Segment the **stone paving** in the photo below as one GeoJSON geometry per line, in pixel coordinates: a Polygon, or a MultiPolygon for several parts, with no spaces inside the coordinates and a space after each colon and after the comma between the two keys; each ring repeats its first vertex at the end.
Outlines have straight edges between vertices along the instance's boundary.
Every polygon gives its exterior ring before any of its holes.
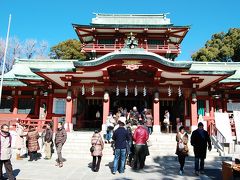
{"type": "Polygon", "coordinates": [[[193,158],[189,157],[186,162],[185,167],[185,172],[183,176],[178,175],[179,165],[176,156],[163,156],[165,157],[157,156],[148,156],[146,160],[146,167],[142,170],[138,171],[134,171],[128,166],[126,166],[125,174],[120,174],[118,173],[114,175],[111,173],[112,163],[113,157],[107,156],[102,158],[101,166],[99,172],[92,172],[90,166],[91,168],[91,158],[90,154],[86,154],[81,157],[77,158],[68,158],[61,169],[55,165],[56,153],[51,160],[47,160],[41,159],[35,162],[29,162],[26,158],[23,160],[18,160],[12,159],[13,168],[17,180],[95,180],[100,179],[125,180],[142,180],[140,179],[149,180],[173,180],[177,179],[182,180],[195,180],[199,179],[206,180],[210,179],[221,180],[221,160],[217,159],[206,159],[205,175],[196,176],[193,172],[194,164],[193,158]]]}
{"type": "Polygon", "coordinates": [[[194,158],[191,156],[187,157],[183,176],[179,176],[179,164],[177,160],[177,156],[174,154],[175,150],[175,135],[165,136],[162,135],[161,140],[161,144],[165,139],[171,143],[158,145],[163,149],[165,145],[172,148],[164,149],[164,156],[162,151],[155,151],[153,146],[150,147],[150,155],[146,159],[146,165],[144,169],[140,171],[134,171],[128,166],[126,166],[125,173],[121,174],[118,173],[114,175],[111,172],[113,161],[112,149],[109,144],[105,144],[101,166],[99,172],[91,172],[91,164],[92,158],[89,152],[89,143],[88,139],[92,136],[87,133],[80,133],[82,134],[75,133],[76,138],[72,138],[72,142],[70,144],[71,136],[68,137],[69,144],[64,146],[63,156],[67,159],[62,168],[55,166],[56,153],[54,153],[51,160],[44,160],[43,158],[33,162],[28,162],[27,157],[22,160],[15,160],[15,151],[13,148],[13,155],[12,162],[15,176],[17,180],[96,180],[100,179],[109,180],[173,180],[177,179],[182,180],[210,180],[208,179],[218,180],[222,179],[221,165],[224,158],[218,156],[218,154],[212,150],[211,153],[208,153],[205,165],[205,175],[196,176],[194,173],[194,158]],[[76,146],[76,144],[83,144],[77,149],[78,153],[73,154],[67,151],[66,152],[67,146],[76,146]],[[85,141],[79,140],[81,138],[85,141]]]}

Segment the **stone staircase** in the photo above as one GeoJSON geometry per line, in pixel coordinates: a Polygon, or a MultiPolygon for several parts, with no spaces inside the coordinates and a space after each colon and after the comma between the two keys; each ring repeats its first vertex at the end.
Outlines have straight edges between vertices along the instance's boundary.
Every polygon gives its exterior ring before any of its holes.
{"type": "MultiPolygon", "coordinates": [[[[76,132],[68,133],[68,137],[66,142],[63,147],[62,153],[64,157],[69,158],[67,157],[76,158],[80,157],[83,158],[89,158],[89,157],[91,154],[89,150],[91,146],[91,138],[93,134],[93,132],[87,131],[83,131],[79,132],[76,132]]],[[[112,157],[113,155],[113,151],[110,144],[104,144],[104,149],[103,153],[105,157],[112,157]]],[[[103,138],[103,135],[102,136],[103,138]]]]}
{"type": "MultiPolygon", "coordinates": [[[[171,133],[167,134],[165,133],[163,133],[161,134],[154,135],[153,133],[150,137],[150,140],[152,144],[149,148],[151,155],[155,156],[159,156],[167,158],[171,158],[176,159],[177,157],[176,153],[175,155],[176,149],[176,133],[171,133]]],[[[220,156],[219,152],[217,150],[213,145],[211,152],[207,151],[207,160],[216,160],[218,161],[228,160],[232,159],[228,156],[220,156]]],[[[188,159],[190,160],[194,160],[194,155],[193,148],[190,143],[190,137],[191,135],[189,133],[189,140],[188,144],[189,150],[189,154],[188,159]]]]}
{"type": "MultiPolygon", "coordinates": [[[[67,141],[63,147],[63,148],[62,152],[64,157],[69,158],[89,158],[90,154],[89,149],[91,146],[91,138],[93,134],[93,132],[86,131],[86,132],[80,131],[82,132],[76,132],[68,133],[68,137],[67,141]]],[[[150,141],[152,145],[150,147],[149,145],[150,156],[169,157],[176,158],[177,156],[175,155],[176,147],[175,133],[171,133],[167,134],[164,133],[160,134],[154,134],[150,135],[150,141]]],[[[104,158],[113,159],[113,151],[111,145],[112,144],[106,144],[105,143],[103,152],[104,158]]],[[[213,159],[224,160],[224,157],[220,157],[219,154],[215,148],[213,147],[212,151],[211,152],[207,151],[207,159],[213,159]]],[[[193,158],[194,155],[192,146],[191,146],[189,142],[189,158],[193,158]]]]}

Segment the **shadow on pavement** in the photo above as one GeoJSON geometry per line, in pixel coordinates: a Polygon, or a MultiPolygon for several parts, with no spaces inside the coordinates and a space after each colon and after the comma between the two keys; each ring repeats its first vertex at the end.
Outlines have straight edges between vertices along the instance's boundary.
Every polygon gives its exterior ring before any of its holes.
{"type": "MultiPolygon", "coordinates": [[[[176,176],[178,176],[180,166],[178,160],[176,156],[158,156],[154,158],[153,157],[154,162],[158,164],[159,164],[159,166],[156,172],[158,172],[162,174],[163,175],[165,175],[169,178],[164,178],[164,180],[171,179],[176,179],[176,176]]],[[[199,179],[203,179],[200,177],[206,176],[214,180],[221,180],[222,178],[222,174],[221,165],[222,161],[220,161],[218,157],[210,161],[206,161],[205,159],[205,173],[204,175],[200,175],[199,178],[199,179]]],[[[186,160],[184,168],[184,175],[182,176],[194,177],[198,178],[194,173],[194,157],[186,157],[186,160]]],[[[147,166],[146,169],[147,171],[147,166]]]]}
{"type": "MultiPolygon", "coordinates": [[[[13,172],[14,177],[17,177],[20,172],[20,169],[14,169],[13,172]]],[[[7,177],[7,173],[4,173],[3,176],[6,177],[7,177]]]]}
{"type": "Polygon", "coordinates": [[[105,164],[106,167],[107,165],[112,173],[113,164],[113,161],[112,161],[107,164],[105,164]]]}

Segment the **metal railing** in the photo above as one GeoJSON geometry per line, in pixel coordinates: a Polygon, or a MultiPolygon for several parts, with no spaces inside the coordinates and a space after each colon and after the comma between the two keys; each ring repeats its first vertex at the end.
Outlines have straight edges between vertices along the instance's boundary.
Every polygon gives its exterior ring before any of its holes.
{"type": "MultiPolygon", "coordinates": [[[[126,45],[124,44],[86,44],[82,46],[83,50],[88,51],[93,51],[91,50],[100,51],[109,51],[123,48],[126,45]]],[[[143,48],[149,51],[161,51],[165,52],[165,51],[169,53],[172,51],[176,52],[180,51],[180,46],[178,45],[163,45],[145,44],[139,44],[138,46],[139,48],[143,48]]]]}
{"type": "Polygon", "coordinates": [[[218,130],[214,122],[212,122],[210,123],[210,127],[211,139],[213,144],[218,151],[220,155],[224,155],[225,154],[224,151],[224,143],[226,143],[226,139],[222,133],[218,130]]]}
{"type": "Polygon", "coordinates": [[[9,118],[3,118],[5,119],[0,119],[0,125],[7,124],[8,126],[9,124],[10,130],[16,130],[16,122],[19,121],[23,124],[24,124],[27,129],[31,126],[35,127],[36,128],[38,132],[42,132],[43,131],[43,127],[47,125],[49,123],[54,121],[51,119],[44,119],[46,120],[38,119],[25,119],[11,118],[7,119],[9,118]]]}
{"type": "Polygon", "coordinates": [[[218,130],[215,124],[215,123],[212,122],[210,125],[210,131],[213,137],[214,136],[215,136],[218,142],[221,143],[226,143],[226,139],[222,133],[218,130]]]}

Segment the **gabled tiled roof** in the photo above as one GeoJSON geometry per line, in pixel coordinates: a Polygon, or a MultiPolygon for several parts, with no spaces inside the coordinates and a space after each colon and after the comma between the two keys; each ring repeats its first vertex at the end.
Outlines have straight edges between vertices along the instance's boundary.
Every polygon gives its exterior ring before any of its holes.
{"type": "Polygon", "coordinates": [[[230,75],[225,79],[219,82],[224,83],[234,82],[240,83],[240,63],[234,62],[223,63],[217,62],[203,62],[181,61],[172,61],[154,53],[148,52],[142,49],[135,48],[137,49],[122,49],[122,51],[110,53],[94,60],[89,61],[67,60],[56,60],[50,59],[42,60],[38,60],[30,59],[32,60],[21,59],[17,59],[11,71],[5,74],[4,75],[4,79],[3,86],[25,86],[27,85],[20,80],[29,80],[42,81],[45,79],[34,73],[35,72],[75,72],[76,67],[85,67],[96,66],[109,61],[116,59],[129,59],[129,57],[135,59],[148,59],[169,67],[174,68],[183,68],[187,70],[186,73],[192,74],[221,75],[230,75]]]}
{"type": "Polygon", "coordinates": [[[14,64],[11,70],[5,74],[4,75],[4,79],[3,86],[26,86],[26,84],[20,81],[23,80],[31,80],[44,81],[44,78],[41,77],[33,72],[33,70],[38,71],[36,70],[40,71],[44,70],[56,72],[63,72],[71,70],[71,72],[74,68],[73,63],[74,60],[63,60],[43,59],[16,59],[14,64]]]}
{"type": "Polygon", "coordinates": [[[166,25],[171,24],[170,21],[170,19],[166,17],[168,13],[156,14],[111,14],[95,13],[96,17],[92,19],[92,24],[126,24],[139,25],[137,24],[146,25],[166,25]]]}
{"type": "Polygon", "coordinates": [[[200,72],[202,71],[211,73],[209,72],[211,72],[215,74],[218,72],[233,72],[232,75],[225,79],[221,81],[220,82],[220,83],[231,82],[235,81],[236,82],[240,82],[240,62],[193,62],[191,67],[190,70],[191,71],[196,71],[200,72]]]}

